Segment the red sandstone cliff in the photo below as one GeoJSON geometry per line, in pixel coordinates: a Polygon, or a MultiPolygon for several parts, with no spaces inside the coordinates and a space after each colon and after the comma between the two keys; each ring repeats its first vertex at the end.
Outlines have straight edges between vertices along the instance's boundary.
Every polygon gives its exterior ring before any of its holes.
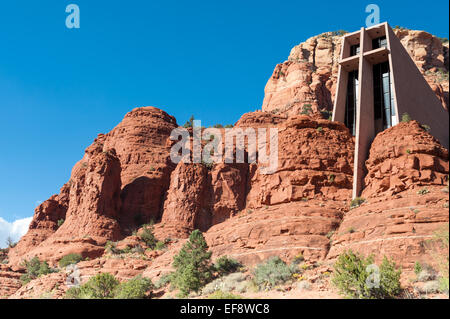
{"type": "MultiPolygon", "coordinates": [[[[171,270],[172,257],[193,229],[202,229],[214,256],[229,255],[251,266],[271,256],[279,256],[288,261],[301,253],[308,262],[332,261],[345,249],[391,256],[408,270],[417,261],[427,259],[422,243],[442,225],[448,222],[448,194],[441,190],[448,184],[448,152],[416,122],[402,123],[379,134],[373,142],[367,164],[366,187],[362,195],[367,201],[359,207],[350,209],[353,168],[354,139],[343,124],[325,120],[314,114],[310,117],[298,114],[306,103],[314,110],[331,109],[337,71],[338,37],[328,34],[312,38],[293,48],[288,61],[277,66],[266,87],[263,111],[244,114],[234,127],[241,128],[278,128],[278,167],[273,174],[261,174],[261,164],[173,164],[170,159],[170,149],[174,142],[169,139],[171,131],[178,126],[175,119],[163,111],[153,107],[136,108],[126,115],[120,124],[107,134],[100,134],[73,169],[70,180],[53,196],[37,208],[28,232],[9,253],[7,265],[0,265],[0,295],[10,295],[14,298],[38,297],[43,292],[53,290],[55,298],[62,297],[65,289],[65,273],[52,274],[35,280],[20,289],[21,262],[35,256],[54,265],[66,254],[78,253],[91,259],[78,264],[82,275],[88,277],[100,272],[111,272],[120,279],[129,279],[140,274],[153,279],[171,270]],[[145,252],[145,258],[111,258],[105,250],[106,241],[118,241],[118,248],[133,247],[139,243],[132,231],[151,221],[155,221],[155,233],[159,239],[172,238],[166,251],[145,252]]],[[[436,84],[438,95],[444,98],[448,91],[448,81],[441,81],[438,68],[448,69],[448,47],[426,32],[397,30],[397,34],[429,81],[436,84]]]]}

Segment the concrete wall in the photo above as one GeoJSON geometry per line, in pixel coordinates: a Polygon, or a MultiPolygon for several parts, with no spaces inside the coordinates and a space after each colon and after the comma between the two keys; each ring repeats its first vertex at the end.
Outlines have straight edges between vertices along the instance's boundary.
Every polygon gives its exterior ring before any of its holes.
{"type": "Polygon", "coordinates": [[[391,72],[395,94],[394,98],[397,109],[397,115],[400,121],[403,113],[408,113],[412,119],[416,120],[431,127],[430,133],[439,140],[442,145],[448,149],[449,145],[449,113],[443,108],[441,103],[432,90],[400,41],[395,35],[392,29],[387,24],[387,35],[390,52],[391,72]]]}
{"type": "MultiPolygon", "coordinates": [[[[373,65],[361,55],[359,63],[359,86],[357,111],[356,126],[355,156],[354,163],[353,188],[353,198],[358,197],[364,187],[364,178],[367,173],[365,165],[365,162],[368,157],[371,144],[375,136],[374,113],[373,79],[373,65]]],[[[363,53],[371,50],[371,39],[366,31],[362,28],[361,33],[361,52],[363,53]]]]}
{"type": "MultiPolygon", "coordinates": [[[[356,126],[356,136],[353,183],[353,198],[359,196],[364,187],[364,180],[366,173],[365,162],[368,158],[371,144],[375,136],[373,82],[373,64],[369,62],[369,55],[379,54],[375,50],[364,57],[364,53],[372,51],[372,38],[369,33],[380,36],[386,34],[388,45],[389,53],[387,58],[389,62],[391,71],[391,81],[393,85],[394,106],[398,122],[400,122],[403,113],[408,113],[412,118],[431,127],[430,133],[439,140],[442,145],[448,148],[449,142],[449,114],[442,106],[440,102],[393,31],[386,22],[370,29],[362,29],[349,35],[353,43],[358,36],[360,40],[359,69],[359,84],[356,126]]],[[[340,64],[335,102],[333,112],[333,121],[345,122],[345,112],[348,76],[348,72],[340,64]]],[[[350,44],[344,36],[341,54],[341,60],[348,57],[350,44]]],[[[374,59],[374,64],[379,62],[374,59]]]]}

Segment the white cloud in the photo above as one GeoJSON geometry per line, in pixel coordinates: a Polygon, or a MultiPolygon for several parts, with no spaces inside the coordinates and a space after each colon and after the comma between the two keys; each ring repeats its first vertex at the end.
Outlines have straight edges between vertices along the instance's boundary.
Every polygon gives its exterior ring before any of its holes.
{"type": "Polygon", "coordinates": [[[17,220],[11,223],[6,221],[0,216],[0,248],[6,248],[6,241],[8,237],[11,237],[13,241],[17,242],[28,230],[30,224],[32,219],[32,217],[25,218],[17,220]]]}

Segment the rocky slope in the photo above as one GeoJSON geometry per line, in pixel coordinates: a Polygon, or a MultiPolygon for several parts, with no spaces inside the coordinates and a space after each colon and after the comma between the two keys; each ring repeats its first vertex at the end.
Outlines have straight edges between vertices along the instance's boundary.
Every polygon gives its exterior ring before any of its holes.
{"type": "MultiPolygon", "coordinates": [[[[354,138],[343,124],[323,119],[317,114],[299,115],[307,103],[313,111],[328,110],[332,107],[339,48],[339,37],[329,33],[311,39],[293,48],[288,61],[277,66],[267,85],[262,111],[244,114],[234,127],[243,129],[278,128],[278,164],[273,174],[263,174],[264,164],[219,163],[214,165],[183,163],[175,164],[170,160],[171,131],[178,126],[175,118],[154,107],[137,108],[128,113],[116,128],[106,134],[100,134],[72,170],[71,178],[59,192],[37,207],[28,232],[8,254],[7,264],[0,265],[0,297],[23,298],[61,298],[68,288],[66,282],[68,274],[64,270],[35,279],[22,287],[19,278],[25,271],[21,263],[35,256],[55,267],[62,257],[71,253],[81,254],[85,260],[78,264],[83,281],[100,272],[110,272],[123,281],[140,274],[155,281],[171,269],[172,259],[193,229],[203,230],[214,259],[227,254],[251,268],[271,256],[279,256],[288,262],[301,254],[312,267],[309,283],[318,283],[319,291],[327,293],[330,265],[339,254],[349,248],[366,254],[374,253],[379,260],[384,255],[392,257],[409,272],[416,261],[427,261],[428,256],[423,244],[438,229],[448,222],[448,152],[417,122],[402,123],[379,134],[373,142],[366,165],[368,171],[363,205],[350,209],[354,154],[354,138]],[[167,244],[164,250],[150,250],[138,237],[143,225],[155,221],[155,236],[167,244]],[[114,249],[120,253],[111,253],[111,242],[115,242],[114,249]]],[[[445,91],[448,97],[448,82],[442,81],[437,70],[448,69],[448,48],[428,33],[398,29],[397,33],[430,83],[436,80],[437,93],[445,103],[445,91]]],[[[245,156],[249,156],[251,149],[246,145],[245,156]]]]}

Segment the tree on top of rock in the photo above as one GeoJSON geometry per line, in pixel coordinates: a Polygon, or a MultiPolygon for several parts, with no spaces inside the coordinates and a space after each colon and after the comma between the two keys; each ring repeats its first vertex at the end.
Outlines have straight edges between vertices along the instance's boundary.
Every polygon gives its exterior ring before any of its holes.
{"type": "Polygon", "coordinates": [[[173,267],[177,270],[173,273],[171,282],[174,286],[179,289],[182,296],[186,296],[192,291],[197,291],[212,279],[211,252],[208,251],[209,248],[203,235],[199,230],[194,230],[191,234],[188,242],[186,242],[178,254],[174,258],[173,267]]]}

